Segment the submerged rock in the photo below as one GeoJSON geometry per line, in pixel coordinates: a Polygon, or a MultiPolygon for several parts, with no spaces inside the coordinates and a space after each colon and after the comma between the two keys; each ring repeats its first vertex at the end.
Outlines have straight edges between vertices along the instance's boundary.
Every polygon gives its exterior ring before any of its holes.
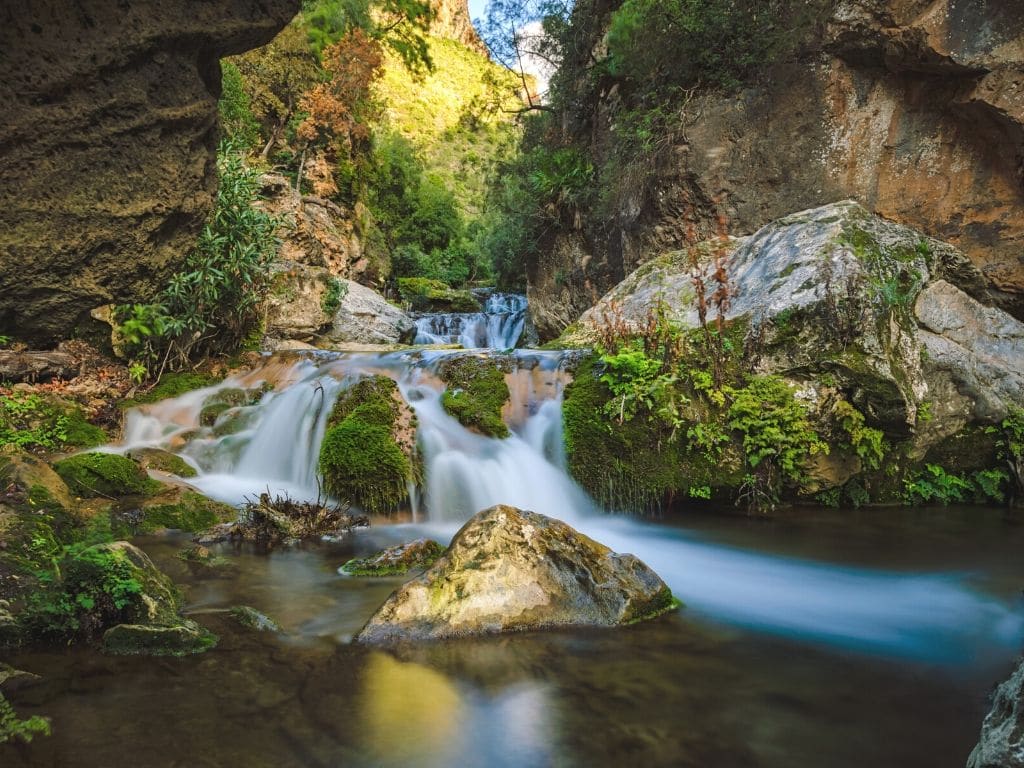
{"type": "Polygon", "coordinates": [[[231,608],[229,612],[232,618],[238,623],[245,628],[260,632],[280,632],[281,628],[276,622],[264,614],[249,606],[236,606],[231,608]]]}
{"type": "Polygon", "coordinates": [[[428,571],[397,589],[356,637],[359,642],[374,643],[407,640],[432,640],[467,635],[516,631],[563,626],[618,626],[651,618],[672,609],[676,604],[668,587],[651,569],[633,555],[615,553],[558,520],[500,504],[477,514],[456,534],[448,550],[428,571]]]}
{"type": "Polygon", "coordinates": [[[115,655],[183,656],[201,653],[214,647],[217,642],[217,637],[193,621],[183,618],[178,624],[167,626],[121,624],[107,630],[103,636],[103,651],[115,655]]]}
{"type": "Polygon", "coordinates": [[[983,722],[979,741],[968,759],[967,768],[1024,768],[1024,662],[1022,662],[1011,676],[996,689],[991,710],[983,722]]]}
{"type": "Polygon", "coordinates": [[[368,557],[349,560],[339,570],[340,574],[354,576],[379,577],[387,576],[402,575],[414,569],[426,568],[433,564],[444,552],[445,548],[434,540],[419,539],[414,541],[390,547],[368,557]]]}

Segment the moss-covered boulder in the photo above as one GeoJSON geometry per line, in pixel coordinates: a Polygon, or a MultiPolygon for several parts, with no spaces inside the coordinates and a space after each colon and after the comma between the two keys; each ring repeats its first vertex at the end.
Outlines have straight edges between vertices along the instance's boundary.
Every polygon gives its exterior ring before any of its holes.
{"type": "Polygon", "coordinates": [[[502,410],[511,397],[503,371],[507,364],[504,358],[497,356],[481,356],[456,354],[444,359],[438,367],[438,374],[447,386],[441,400],[443,408],[464,426],[485,436],[503,438],[509,436],[510,432],[502,417],[502,410]]]}
{"type": "Polygon", "coordinates": [[[165,529],[171,529],[189,532],[200,532],[220,523],[230,522],[236,519],[238,511],[232,506],[209,498],[197,492],[181,486],[172,486],[166,488],[159,493],[144,500],[139,510],[138,521],[135,527],[135,532],[142,533],[165,529]]]}
{"type": "Polygon", "coordinates": [[[0,393],[0,448],[10,446],[43,452],[56,450],[94,447],[107,442],[108,437],[103,429],[89,422],[81,406],[74,402],[50,393],[39,392],[23,385],[0,393]]]}
{"type": "Polygon", "coordinates": [[[398,278],[398,291],[400,296],[414,311],[429,312],[480,312],[482,308],[480,302],[467,290],[454,289],[439,280],[416,277],[398,278]]]}
{"type": "Polygon", "coordinates": [[[365,577],[379,577],[403,575],[413,570],[429,567],[444,553],[445,548],[435,541],[427,539],[419,539],[414,541],[390,547],[367,557],[351,559],[338,569],[342,575],[365,577]]]}
{"type": "Polygon", "coordinates": [[[527,630],[561,626],[617,626],[645,620],[669,611],[677,605],[667,585],[648,567],[632,555],[617,554],[558,520],[500,504],[477,514],[455,536],[448,550],[429,570],[400,587],[371,618],[356,638],[361,642],[376,643],[409,640],[432,640],[466,635],[527,630]]]}
{"type": "Polygon", "coordinates": [[[114,498],[128,496],[153,494],[162,487],[160,483],[149,478],[145,470],[129,458],[118,454],[95,452],[74,455],[56,462],[53,466],[58,475],[63,479],[72,493],[81,497],[103,497],[114,498]]]}
{"type": "Polygon", "coordinates": [[[419,476],[418,461],[415,451],[415,416],[392,380],[382,376],[373,376],[361,380],[339,395],[329,418],[319,457],[319,468],[327,491],[335,497],[349,501],[371,514],[386,514],[394,512],[408,497],[409,487],[419,476]]]}
{"type": "Polygon", "coordinates": [[[50,509],[69,514],[75,507],[67,485],[60,475],[44,461],[33,455],[18,450],[0,454],[0,486],[4,486],[11,495],[8,500],[27,508],[50,509]]]}
{"type": "Polygon", "coordinates": [[[157,448],[147,447],[129,450],[126,455],[144,469],[152,469],[185,478],[196,477],[197,471],[181,457],[169,451],[157,448]]]}
{"type": "Polygon", "coordinates": [[[104,652],[115,655],[185,656],[202,653],[216,646],[218,637],[190,619],[181,619],[177,624],[169,626],[144,624],[120,624],[112,627],[103,634],[102,647],[104,652]]]}

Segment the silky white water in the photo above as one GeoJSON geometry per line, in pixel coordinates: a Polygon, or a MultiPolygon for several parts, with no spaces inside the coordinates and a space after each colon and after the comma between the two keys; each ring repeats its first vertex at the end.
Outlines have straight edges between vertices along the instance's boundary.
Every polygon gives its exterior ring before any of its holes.
{"type": "Polygon", "coordinates": [[[328,412],[339,392],[362,375],[381,374],[393,377],[418,417],[418,444],[424,460],[423,524],[406,527],[409,537],[423,533],[449,537],[475,512],[501,502],[562,519],[617,551],[632,552],[656,570],[691,611],[721,621],[877,653],[945,661],[966,661],[989,649],[1017,643],[1024,632],[1021,610],[973,588],[967,576],[953,573],[889,573],[761,554],[719,545],[691,532],[600,511],[566,473],[561,428],[561,391],[568,377],[563,353],[523,351],[508,354],[515,372],[508,375],[513,400],[505,414],[513,435],[497,440],[471,433],[442,409],[436,363],[447,352],[329,355],[271,359],[264,368],[214,387],[130,412],[127,421],[124,448],[146,445],[175,449],[201,472],[192,483],[209,495],[235,504],[266,489],[305,498],[317,498],[316,462],[328,412]],[[218,420],[237,419],[242,431],[221,436],[195,427],[203,401],[221,387],[256,387],[265,381],[275,386],[257,404],[225,412],[218,420]]]}
{"type": "Polygon", "coordinates": [[[417,333],[415,344],[459,344],[465,348],[510,349],[516,347],[520,340],[525,326],[527,303],[525,296],[516,294],[492,293],[486,299],[482,312],[472,313],[429,313],[416,318],[417,333]]]}

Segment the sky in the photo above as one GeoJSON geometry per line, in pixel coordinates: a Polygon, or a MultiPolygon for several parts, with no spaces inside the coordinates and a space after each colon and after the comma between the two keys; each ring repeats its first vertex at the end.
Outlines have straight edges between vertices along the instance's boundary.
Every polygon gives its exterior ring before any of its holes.
{"type": "Polygon", "coordinates": [[[482,19],[484,16],[487,3],[487,0],[469,0],[470,19],[482,19]]]}

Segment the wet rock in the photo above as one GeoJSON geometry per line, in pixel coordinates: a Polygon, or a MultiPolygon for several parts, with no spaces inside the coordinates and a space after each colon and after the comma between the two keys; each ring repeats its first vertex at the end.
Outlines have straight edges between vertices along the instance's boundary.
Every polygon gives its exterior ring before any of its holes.
{"type": "Polygon", "coordinates": [[[414,569],[422,569],[430,566],[444,553],[445,548],[434,540],[419,539],[414,541],[390,547],[368,557],[351,559],[338,569],[340,574],[352,576],[378,577],[403,575],[414,569]]]}
{"type": "Polygon", "coordinates": [[[114,626],[104,633],[102,643],[103,652],[118,655],[182,656],[202,653],[216,646],[217,637],[193,621],[184,619],[174,626],[164,626],[123,624],[114,626]]]}
{"type": "Polygon", "coordinates": [[[70,512],[73,508],[72,496],[67,485],[58,473],[41,459],[21,451],[10,453],[0,453],[0,466],[5,467],[4,483],[10,488],[16,489],[20,502],[37,508],[42,507],[56,508],[63,512],[70,512]]]}
{"type": "Polygon", "coordinates": [[[39,675],[17,669],[5,663],[0,663],[0,688],[9,693],[32,684],[42,679],[39,675]]]}
{"type": "Polygon", "coordinates": [[[448,550],[428,571],[403,585],[380,607],[356,638],[365,643],[437,639],[467,635],[526,630],[570,625],[615,626],[637,622],[666,612],[676,605],[668,587],[651,569],[632,555],[615,553],[557,520],[500,504],[477,514],[457,533],[448,550]]]}
{"type": "Polygon", "coordinates": [[[388,302],[379,294],[371,289],[350,280],[341,280],[340,304],[331,320],[331,326],[324,335],[324,340],[336,344],[352,343],[367,344],[407,344],[412,342],[416,333],[415,324],[406,313],[388,302]]]}
{"type": "Polygon", "coordinates": [[[1011,676],[997,688],[993,697],[992,707],[982,724],[980,739],[968,759],[966,768],[1024,768],[1024,662],[1022,662],[1011,676]]]}
{"type": "Polygon", "coordinates": [[[237,567],[234,561],[222,556],[216,555],[205,546],[199,544],[185,548],[177,553],[177,557],[188,565],[193,572],[228,572],[233,570],[237,567]]]}
{"type": "Polygon", "coordinates": [[[198,532],[209,528],[217,524],[234,521],[238,515],[238,510],[233,506],[211,499],[196,491],[184,486],[169,486],[157,494],[144,500],[138,510],[138,517],[133,521],[136,534],[164,529],[170,529],[191,532],[198,532]]]}
{"type": "Polygon", "coordinates": [[[152,469],[185,478],[195,477],[197,473],[195,469],[179,456],[163,449],[147,447],[129,450],[126,455],[145,469],[152,469]]]}
{"type": "Polygon", "coordinates": [[[58,475],[64,480],[72,494],[86,498],[97,497],[114,498],[133,495],[146,495],[158,491],[162,484],[150,478],[140,466],[130,459],[119,454],[96,452],[88,452],[74,455],[56,462],[53,466],[58,475]]]}
{"type": "Polygon", "coordinates": [[[281,628],[276,622],[264,614],[249,606],[236,606],[231,608],[229,612],[232,618],[243,627],[259,632],[280,632],[281,628]]]}
{"type": "Polygon", "coordinates": [[[401,299],[414,310],[420,312],[480,312],[482,307],[478,299],[468,290],[454,289],[439,280],[418,277],[398,278],[398,289],[401,299]]]}
{"type": "Polygon", "coordinates": [[[438,373],[447,386],[442,396],[442,407],[464,426],[486,436],[503,438],[509,436],[510,432],[503,418],[503,409],[511,397],[504,373],[508,368],[506,359],[494,355],[481,356],[473,354],[448,356],[438,367],[438,373]]]}

